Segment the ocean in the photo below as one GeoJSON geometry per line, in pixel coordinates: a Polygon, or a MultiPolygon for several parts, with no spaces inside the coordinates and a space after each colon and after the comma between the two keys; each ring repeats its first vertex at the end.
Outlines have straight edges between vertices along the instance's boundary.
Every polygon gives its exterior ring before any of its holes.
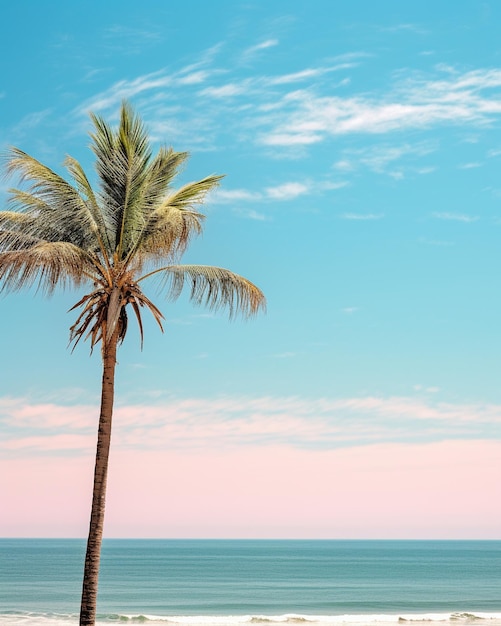
{"type": "MultiPolygon", "coordinates": [[[[103,543],[97,624],[144,623],[150,626],[239,626],[244,624],[317,626],[415,624],[426,622],[426,626],[472,624],[479,626],[501,626],[501,541],[392,541],[258,540],[108,540],[103,543]]],[[[73,626],[77,625],[85,544],[84,540],[26,539],[0,539],[0,626],[73,626]]]]}

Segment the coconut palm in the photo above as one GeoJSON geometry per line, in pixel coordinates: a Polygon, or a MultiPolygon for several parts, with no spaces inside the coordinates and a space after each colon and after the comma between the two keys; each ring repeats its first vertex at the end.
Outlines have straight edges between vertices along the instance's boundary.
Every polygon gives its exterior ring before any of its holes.
{"type": "Polygon", "coordinates": [[[58,286],[88,287],[90,291],[71,308],[81,310],[69,333],[74,346],[83,338],[90,341],[91,350],[100,343],[103,365],[102,388],[91,516],[84,571],[80,625],[95,624],[98,580],[114,396],[114,384],[117,349],[126,336],[129,313],[133,312],[143,341],[142,311],[148,309],[162,330],[163,315],[143,291],[143,280],[159,278],[167,296],[175,300],[187,283],[191,300],[215,310],[225,307],[232,317],[237,312],[250,317],[265,306],[263,293],[248,280],[225,269],[206,266],[177,264],[191,239],[201,232],[204,216],[194,209],[219,182],[221,176],[210,176],[173,190],[171,184],[180,167],[187,159],[187,154],[162,146],[154,156],[144,124],[128,103],[122,103],[118,128],[112,128],[102,117],[92,114],[91,148],[94,153],[98,184],[95,192],[80,164],[68,155],[64,164],[72,179],[71,183],[18,148],[10,148],[6,162],[7,173],[19,175],[23,189],[11,189],[9,210],[0,212],[0,279],[4,290],[15,290],[36,285],[49,294],[58,286]]]}

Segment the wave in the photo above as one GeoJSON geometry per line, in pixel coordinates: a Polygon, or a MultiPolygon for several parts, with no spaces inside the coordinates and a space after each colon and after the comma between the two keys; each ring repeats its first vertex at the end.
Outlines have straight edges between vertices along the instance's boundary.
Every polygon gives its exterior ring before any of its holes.
{"type": "MultiPolygon", "coordinates": [[[[478,626],[501,626],[501,612],[490,613],[471,611],[457,612],[413,614],[355,614],[333,615],[306,615],[294,614],[272,615],[212,615],[168,616],[135,614],[115,614],[98,615],[95,626],[110,626],[114,624],[145,624],[149,626],[232,626],[261,625],[345,626],[367,626],[372,625],[387,626],[424,623],[428,626],[457,626],[472,624],[478,626]]],[[[65,614],[20,612],[0,613],[0,626],[76,626],[78,622],[78,615],[65,614]]]]}

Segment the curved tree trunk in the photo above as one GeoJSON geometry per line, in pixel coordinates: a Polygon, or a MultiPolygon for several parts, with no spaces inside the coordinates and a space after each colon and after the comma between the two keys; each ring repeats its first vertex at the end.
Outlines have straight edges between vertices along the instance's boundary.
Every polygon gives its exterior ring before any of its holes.
{"type": "Polygon", "coordinates": [[[101,547],[103,531],[108,464],[110,444],[114,395],[114,381],[116,361],[117,341],[118,333],[114,332],[103,353],[103,370],[101,404],[94,477],[93,497],[89,532],[85,562],[80,615],[80,626],[94,626],[96,614],[98,583],[101,547]]]}

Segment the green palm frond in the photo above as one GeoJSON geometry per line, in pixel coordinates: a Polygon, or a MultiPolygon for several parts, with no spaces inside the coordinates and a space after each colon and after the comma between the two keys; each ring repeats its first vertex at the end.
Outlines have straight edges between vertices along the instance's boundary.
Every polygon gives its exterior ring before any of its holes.
{"type": "Polygon", "coordinates": [[[149,163],[147,167],[147,171],[143,194],[144,207],[146,211],[151,208],[154,208],[162,199],[168,189],[171,182],[179,172],[181,165],[186,161],[189,156],[187,152],[176,152],[171,148],[161,147],[156,155],[149,163]]]}
{"type": "Polygon", "coordinates": [[[114,247],[121,261],[127,254],[130,246],[142,229],[144,222],[142,207],[142,197],[143,187],[147,179],[148,167],[151,155],[147,133],[142,122],[127,103],[122,103],[119,127],[116,133],[111,130],[104,120],[95,115],[91,115],[96,131],[90,134],[93,142],[91,147],[97,157],[96,168],[101,181],[101,191],[103,204],[109,208],[114,227],[114,247]]]}
{"type": "Polygon", "coordinates": [[[205,200],[208,193],[218,186],[224,176],[211,175],[195,182],[191,182],[185,185],[171,195],[165,198],[162,205],[178,208],[192,208],[197,205],[201,204],[205,200]]]}
{"type": "Polygon", "coordinates": [[[9,174],[18,173],[21,182],[29,183],[28,190],[10,189],[10,207],[21,210],[38,218],[37,228],[40,238],[46,238],[50,241],[65,241],[87,249],[92,246],[97,249],[99,245],[98,229],[91,211],[77,189],[56,173],[32,157],[17,148],[10,148],[7,170],[9,174]]]}
{"type": "Polygon", "coordinates": [[[202,223],[205,218],[204,215],[194,210],[195,206],[203,203],[206,195],[218,185],[223,176],[209,176],[199,181],[186,184],[177,191],[167,196],[155,209],[151,211],[135,244],[129,253],[151,256],[175,261],[184,253],[191,239],[202,232],[202,223]]]}
{"type": "Polygon", "coordinates": [[[80,163],[74,158],[67,156],[64,163],[76,184],[79,192],[85,199],[85,206],[89,212],[90,217],[89,222],[92,230],[96,233],[103,256],[107,258],[111,257],[113,253],[112,241],[113,237],[113,232],[112,225],[106,212],[102,211],[97,199],[85,173],[80,163]]]}

